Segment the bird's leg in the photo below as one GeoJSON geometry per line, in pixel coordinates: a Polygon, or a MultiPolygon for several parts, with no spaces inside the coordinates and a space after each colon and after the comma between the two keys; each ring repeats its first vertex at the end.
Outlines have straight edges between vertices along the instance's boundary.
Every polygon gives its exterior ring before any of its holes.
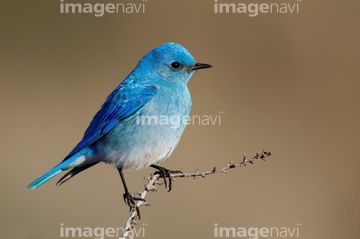
{"type": "Polygon", "coordinates": [[[145,201],[144,199],[140,198],[133,197],[129,192],[129,191],[126,184],[125,178],[122,171],[122,168],[118,168],[118,171],[120,175],[124,187],[125,193],[123,194],[123,198],[126,204],[130,207],[130,211],[133,209],[135,209],[140,220],[140,217],[141,219],[140,212],[138,205],[137,207],[135,201],[145,201]]]}
{"type": "Polygon", "coordinates": [[[157,165],[151,164],[153,165],[149,165],[157,170],[159,170],[154,173],[155,175],[158,174],[159,176],[160,177],[164,179],[164,184],[166,189],[167,185],[166,177],[169,181],[169,187],[168,192],[170,192],[172,188],[172,183],[173,177],[172,179],[171,173],[179,173],[181,174],[182,172],[178,170],[173,171],[157,165]]]}

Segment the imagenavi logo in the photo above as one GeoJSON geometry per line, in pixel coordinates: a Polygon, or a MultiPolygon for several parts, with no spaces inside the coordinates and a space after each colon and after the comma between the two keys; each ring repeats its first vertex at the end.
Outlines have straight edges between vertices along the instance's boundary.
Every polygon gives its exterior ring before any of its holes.
{"type": "MultiPolygon", "coordinates": [[[[68,226],[61,222],[60,227],[60,238],[78,238],[101,239],[120,239],[124,233],[125,229],[121,227],[80,227],[68,226]]],[[[148,225],[145,223],[137,229],[133,228],[127,238],[131,239],[138,238],[145,238],[145,227],[148,225]]]]}
{"type": "Polygon", "coordinates": [[[222,2],[222,0],[214,0],[214,13],[218,14],[221,13],[233,14],[235,13],[242,14],[246,14],[251,17],[255,17],[259,15],[259,13],[266,14],[292,14],[300,12],[300,6],[301,0],[288,0],[288,3],[246,3],[222,2]]]}
{"type": "Polygon", "coordinates": [[[250,239],[273,238],[300,238],[300,228],[302,225],[301,223],[297,223],[296,226],[266,227],[235,227],[221,226],[217,223],[214,224],[214,238],[237,238],[250,239]]]}
{"type": "Polygon", "coordinates": [[[116,14],[141,14],[145,13],[145,6],[148,0],[139,0],[135,1],[127,0],[130,2],[123,2],[103,3],[105,2],[100,3],[95,1],[87,0],[90,2],[69,2],[64,0],[60,0],[60,13],[65,14],[92,14],[96,17],[101,17],[105,15],[105,13],[111,14],[115,13],[116,14]]]}

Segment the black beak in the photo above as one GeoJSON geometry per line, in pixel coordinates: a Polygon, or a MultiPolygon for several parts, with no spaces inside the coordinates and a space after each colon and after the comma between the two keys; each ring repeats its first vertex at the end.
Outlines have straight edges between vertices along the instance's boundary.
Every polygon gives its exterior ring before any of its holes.
{"type": "Polygon", "coordinates": [[[196,63],[195,65],[191,67],[191,70],[196,70],[201,69],[212,68],[212,65],[203,63],[196,63]]]}

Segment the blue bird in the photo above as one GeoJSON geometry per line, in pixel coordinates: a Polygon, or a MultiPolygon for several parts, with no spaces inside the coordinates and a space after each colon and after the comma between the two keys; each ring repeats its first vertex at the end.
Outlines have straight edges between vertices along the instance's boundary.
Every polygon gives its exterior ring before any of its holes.
{"type": "Polygon", "coordinates": [[[185,128],[192,104],[187,84],[192,75],[199,69],[212,68],[210,64],[197,63],[189,52],[180,44],[169,42],[161,45],[153,49],[140,60],[135,68],[125,79],[108,97],[94,117],[84,134],[83,138],[63,161],[28,185],[27,188],[36,189],[64,171],[69,170],[57,183],[58,186],[65,182],[77,174],[101,162],[112,164],[118,169],[125,191],[123,195],[125,203],[131,208],[135,208],[135,200],[139,200],[130,194],[124,178],[123,169],[134,170],[139,170],[150,166],[158,170],[157,173],[163,177],[166,185],[166,178],[169,178],[169,192],[171,188],[170,170],[157,166],[168,158],[176,147],[185,128]]]}

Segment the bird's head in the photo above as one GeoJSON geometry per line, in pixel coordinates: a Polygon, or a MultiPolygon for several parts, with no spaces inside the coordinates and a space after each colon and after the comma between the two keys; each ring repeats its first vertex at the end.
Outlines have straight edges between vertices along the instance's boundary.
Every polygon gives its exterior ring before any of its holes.
{"type": "Polygon", "coordinates": [[[142,59],[140,63],[146,65],[141,68],[145,67],[159,75],[163,80],[172,82],[179,81],[186,84],[193,74],[199,69],[211,68],[212,66],[208,64],[200,63],[196,62],[191,54],[184,47],[177,43],[169,42],[170,43],[165,43],[157,47],[152,50],[142,59]]]}

